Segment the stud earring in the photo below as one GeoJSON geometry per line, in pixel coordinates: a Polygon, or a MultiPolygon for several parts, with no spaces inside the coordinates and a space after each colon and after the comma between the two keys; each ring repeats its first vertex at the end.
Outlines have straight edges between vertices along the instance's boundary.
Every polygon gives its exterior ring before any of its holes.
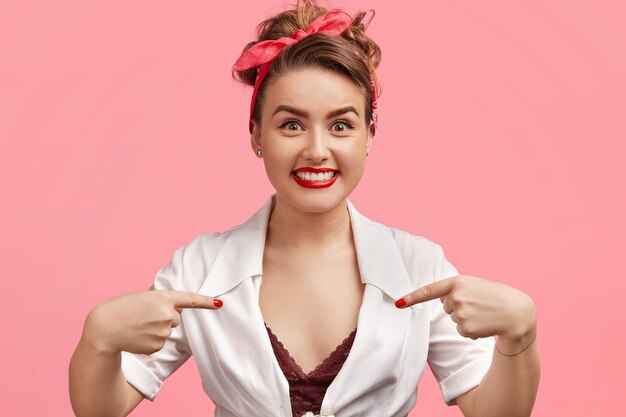
{"type": "Polygon", "coordinates": [[[260,148],[256,150],[256,155],[259,157],[261,157],[261,150],[260,148]]]}

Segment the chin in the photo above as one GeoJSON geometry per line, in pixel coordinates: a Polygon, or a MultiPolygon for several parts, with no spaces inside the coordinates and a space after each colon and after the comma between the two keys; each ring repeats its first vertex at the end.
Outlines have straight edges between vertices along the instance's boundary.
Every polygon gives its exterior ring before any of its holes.
{"type": "Polygon", "coordinates": [[[307,192],[294,192],[282,193],[277,189],[277,194],[278,198],[285,203],[303,212],[316,213],[323,213],[331,210],[344,202],[347,196],[341,192],[329,192],[329,190],[304,190],[307,192]]]}

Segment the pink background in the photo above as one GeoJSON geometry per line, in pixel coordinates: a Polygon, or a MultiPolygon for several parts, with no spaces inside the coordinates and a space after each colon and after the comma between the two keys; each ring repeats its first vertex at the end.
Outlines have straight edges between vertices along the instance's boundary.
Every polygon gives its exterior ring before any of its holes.
{"type": "MultiPolygon", "coordinates": [[[[502,281],[529,293],[538,305],[542,379],[534,416],[624,415],[624,321],[625,177],[622,162],[626,149],[626,11],[621,1],[440,1],[365,1],[332,3],[352,13],[372,6],[377,13],[368,32],[382,46],[380,124],[363,181],[350,198],[367,217],[438,241],[461,273],[502,281]]],[[[71,415],[66,372],[87,312],[96,304],[116,295],[146,289],[177,247],[206,231],[221,231],[247,220],[273,191],[261,163],[250,150],[247,121],[250,91],[231,80],[230,68],[262,19],[280,10],[289,2],[232,1],[215,6],[206,1],[157,2],[149,1],[0,1],[0,253],[2,257],[2,325],[0,402],[5,416],[71,415]]],[[[193,358],[168,380],[154,403],[144,401],[132,416],[212,416],[213,405],[203,392],[193,358]]],[[[417,405],[411,415],[460,416],[458,407],[446,408],[430,373],[421,382],[417,405]]]]}

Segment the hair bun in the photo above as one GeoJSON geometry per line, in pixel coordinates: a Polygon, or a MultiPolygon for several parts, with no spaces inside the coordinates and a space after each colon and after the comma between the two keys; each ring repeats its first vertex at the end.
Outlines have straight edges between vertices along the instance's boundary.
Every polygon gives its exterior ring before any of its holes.
{"type": "MultiPolygon", "coordinates": [[[[362,88],[365,94],[370,95],[372,80],[377,97],[380,97],[380,86],[375,72],[381,61],[381,48],[364,33],[375,15],[374,9],[357,12],[350,26],[338,36],[332,36],[322,33],[315,33],[304,38],[292,45],[285,47],[272,63],[267,79],[287,71],[310,67],[322,67],[346,75],[362,88]],[[364,24],[364,18],[372,11],[371,17],[364,24]]],[[[244,48],[242,53],[260,42],[288,37],[299,29],[304,31],[316,18],[331,10],[318,5],[315,0],[298,0],[293,9],[285,10],[261,22],[256,28],[256,40],[248,43],[244,48]]],[[[232,70],[232,75],[235,80],[249,86],[255,86],[258,66],[240,71],[232,70]]],[[[258,93],[253,119],[259,121],[259,109],[262,105],[264,80],[258,93]]],[[[372,120],[371,102],[366,110],[366,123],[372,120]]]]}

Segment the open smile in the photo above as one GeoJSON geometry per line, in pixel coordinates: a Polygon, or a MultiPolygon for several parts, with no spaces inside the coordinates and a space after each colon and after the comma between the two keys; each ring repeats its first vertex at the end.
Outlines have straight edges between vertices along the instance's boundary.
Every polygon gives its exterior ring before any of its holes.
{"type": "Polygon", "coordinates": [[[306,169],[299,169],[292,172],[291,177],[301,186],[307,188],[324,188],[329,187],[337,180],[340,175],[340,171],[329,169],[318,169],[308,168],[306,169]]]}

